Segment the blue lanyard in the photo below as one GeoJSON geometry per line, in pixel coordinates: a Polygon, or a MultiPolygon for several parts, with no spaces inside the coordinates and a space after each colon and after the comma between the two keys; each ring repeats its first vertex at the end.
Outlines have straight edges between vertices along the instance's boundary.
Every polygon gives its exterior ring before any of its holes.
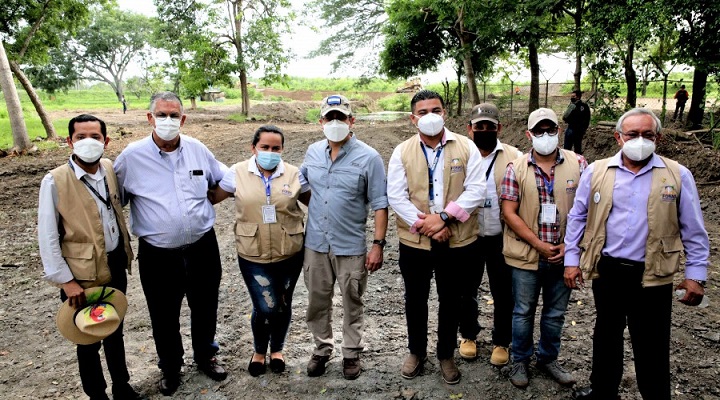
{"type": "Polygon", "coordinates": [[[429,200],[432,201],[434,200],[434,189],[433,180],[434,172],[436,168],[441,154],[444,147],[442,144],[439,149],[436,153],[433,164],[431,167],[428,157],[427,152],[425,148],[426,146],[421,142],[420,144],[424,154],[428,166],[429,188],[429,200]]]}
{"type": "Polygon", "coordinates": [[[554,184],[554,180],[551,181],[546,179],[545,176],[541,171],[540,173],[547,191],[548,191],[549,195],[553,193],[554,184]]]}
{"type": "Polygon", "coordinates": [[[268,206],[270,204],[271,194],[271,187],[270,185],[273,178],[272,175],[269,177],[267,179],[261,171],[261,177],[265,185],[266,197],[267,202],[268,206]]]}

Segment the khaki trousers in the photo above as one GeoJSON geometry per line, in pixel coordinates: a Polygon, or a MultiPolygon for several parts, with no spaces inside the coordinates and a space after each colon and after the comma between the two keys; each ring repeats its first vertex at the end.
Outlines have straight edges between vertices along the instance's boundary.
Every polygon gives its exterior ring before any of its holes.
{"type": "Polygon", "coordinates": [[[364,307],[362,296],[366,289],[368,272],[365,268],[366,254],[358,256],[336,256],[332,253],[321,253],[305,248],[303,269],[304,281],[308,291],[308,305],[306,317],[307,324],[312,334],[316,347],[313,353],[320,356],[331,356],[334,348],[332,325],[334,287],[336,280],[342,296],[343,308],[343,341],[342,352],[344,358],[357,358],[364,347],[362,339],[363,333],[363,319],[364,307]]]}

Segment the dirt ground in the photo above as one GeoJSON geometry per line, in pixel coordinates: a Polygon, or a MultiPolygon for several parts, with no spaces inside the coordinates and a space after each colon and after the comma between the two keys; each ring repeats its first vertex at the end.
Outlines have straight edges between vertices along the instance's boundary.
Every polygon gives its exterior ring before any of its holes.
{"type": "MultiPolygon", "coordinates": [[[[486,278],[481,287],[479,359],[469,363],[456,356],[463,377],[458,385],[450,386],[442,383],[434,351],[437,303],[434,291],[430,302],[430,359],[422,376],[406,381],[398,373],[407,348],[402,281],[398,266],[398,243],[392,211],[383,268],[369,277],[366,301],[366,348],[362,357],[365,372],[355,382],[342,379],[341,356],[338,349],[324,377],[308,378],[304,369],[314,346],[303,318],[308,296],[301,278],[294,296],[293,318],[284,353],[289,367],[282,375],[269,373],[253,379],[245,370],[253,349],[250,325],[251,302],[237,266],[232,230],[233,218],[232,201],[217,204],[217,230],[223,265],[217,338],[222,348],[218,356],[229,371],[228,379],[218,384],[198,371],[191,358],[188,307],[183,307],[183,333],[186,355],[183,384],[173,398],[192,399],[570,399],[572,390],[561,386],[531,367],[531,384],[525,391],[514,388],[501,371],[489,365],[492,307],[486,278]]],[[[66,146],[30,156],[0,158],[0,399],[84,399],[77,370],[74,347],[57,332],[54,319],[59,306],[59,291],[43,281],[37,241],[36,216],[39,183],[46,172],[66,161],[70,151],[66,146]]],[[[706,224],[711,240],[711,270],[707,292],[711,300],[709,309],[690,308],[676,302],[673,307],[671,361],[673,393],[676,399],[720,399],[720,293],[718,289],[720,256],[720,160],[719,153],[693,140],[668,137],[658,151],[688,165],[698,181],[706,224]]],[[[129,277],[128,296],[130,306],[125,323],[126,350],[132,385],[152,399],[163,398],[156,385],[160,375],[144,296],[137,272],[129,277]]],[[[204,141],[220,161],[229,165],[250,157],[250,137],[261,121],[239,123],[226,119],[229,114],[239,112],[235,106],[191,111],[183,132],[204,141]]],[[[578,385],[587,385],[590,373],[594,306],[590,289],[573,292],[562,337],[560,362],[578,378],[578,385]]],[[[313,102],[295,101],[254,105],[250,114],[267,116],[286,131],[284,161],[299,165],[309,144],[323,137],[318,125],[303,123],[307,109],[319,107],[313,102]]],[[[106,155],[112,159],[129,143],[150,133],[144,112],[134,110],[125,115],[116,110],[95,113],[107,121],[112,141],[106,155]]],[[[414,132],[407,119],[391,122],[360,121],[354,129],[358,137],[377,149],[387,162],[394,147],[414,132]]],[[[617,152],[610,129],[594,127],[586,134],[586,156],[590,162],[617,152]]],[[[625,350],[626,366],[621,389],[622,399],[641,399],[637,389],[629,340],[625,350]]],[[[504,140],[527,151],[529,143],[523,136],[523,121],[512,121],[505,126],[504,140]]],[[[341,343],[341,297],[336,291],[334,314],[337,350],[341,343]]],[[[464,118],[453,118],[447,125],[457,132],[464,132],[464,118]]],[[[71,118],[83,110],[71,110],[55,113],[54,118],[71,118]]]]}

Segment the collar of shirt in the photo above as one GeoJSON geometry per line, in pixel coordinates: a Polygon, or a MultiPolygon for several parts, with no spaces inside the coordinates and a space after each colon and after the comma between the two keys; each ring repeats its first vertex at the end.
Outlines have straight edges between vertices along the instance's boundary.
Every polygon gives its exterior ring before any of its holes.
{"type": "MultiPolygon", "coordinates": [[[[445,146],[448,140],[449,141],[453,141],[457,139],[454,133],[450,131],[446,128],[442,128],[444,129],[442,138],[441,140],[435,148],[431,150],[436,150],[437,146],[445,146]]],[[[424,141],[422,139],[420,134],[418,132],[417,137],[421,144],[425,147],[430,148],[430,146],[426,145],[424,141]]]]}
{"type": "MultiPolygon", "coordinates": [[[[350,132],[351,136],[350,137],[341,147],[340,153],[344,152],[342,151],[348,152],[356,145],[357,141],[357,139],[355,135],[351,130],[350,132]]],[[[330,149],[330,145],[328,141],[326,139],[326,151],[328,152],[325,154],[329,156],[330,149]]]]}
{"type": "MultiPolygon", "coordinates": [[[[564,159],[563,152],[559,150],[561,149],[557,149],[557,155],[555,163],[555,166],[564,162],[564,159]]],[[[537,165],[534,155],[534,153],[531,149],[530,153],[529,151],[528,164],[537,165]]]]}
{"type": "Polygon", "coordinates": [[[106,171],[101,163],[99,163],[99,167],[97,173],[93,174],[88,173],[84,170],[70,157],[70,163],[72,164],[75,175],[79,181],[83,176],[87,176],[90,179],[97,181],[102,180],[106,175],[106,171]]]}
{"type": "MultiPolygon", "coordinates": [[[[169,154],[168,153],[163,151],[155,142],[153,138],[151,133],[149,142],[148,146],[152,146],[152,151],[158,154],[158,156],[162,157],[164,153],[165,154],[169,154]]],[[[178,146],[174,151],[182,152],[183,146],[183,134],[179,134],[180,138],[178,145],[178,146]]]]}
{"type": "MultiPolygon", "coordinates": [[[[262,176],[262,174],[257,166],[256,159],[256,155],[252,155],[248,163],[248,171],[260,177],[262,176]]],[[[277,166],[275,170],[271,176],[273,178],[280,176],[284,173],[284,164],[282,159],[277,166]]]]}
{"type": "MultiPolygon", "coordinates": [[[[666,167],[662,160],[653,153],[653,155],[648,163],[639,171],[637,175],[639,175],[651,170],[653,168],[664,168],[666,167]]],[[[621,150],[613,156],[608,164],[609,167],[618,167],[624,170],[629,171],[624,165],[622,157],[622,150],[621,150]]]]}

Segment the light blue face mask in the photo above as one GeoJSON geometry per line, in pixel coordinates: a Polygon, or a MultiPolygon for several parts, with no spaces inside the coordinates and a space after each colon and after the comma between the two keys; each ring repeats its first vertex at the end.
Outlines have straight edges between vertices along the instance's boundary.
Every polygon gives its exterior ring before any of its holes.
{"type": "Polygon", "coordinates": [[[256,158],[258,165],[265,170],[274,170],[281,160],[281,154],[279,153],[267,151],[258,151],[256,158]]]}

